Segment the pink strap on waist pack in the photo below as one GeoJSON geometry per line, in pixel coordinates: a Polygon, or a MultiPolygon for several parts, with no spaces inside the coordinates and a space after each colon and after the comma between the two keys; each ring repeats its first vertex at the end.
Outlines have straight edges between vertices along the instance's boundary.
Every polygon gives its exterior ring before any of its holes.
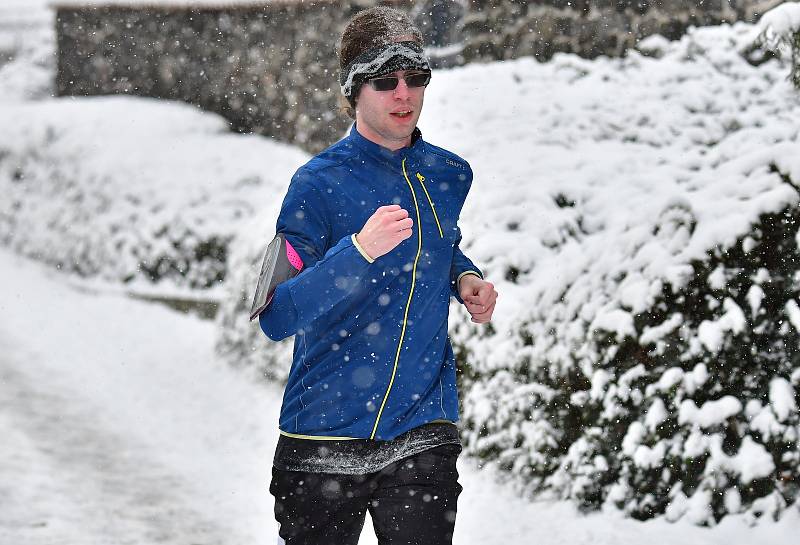
{"type": "Polygon", "coordinates": [[[296,268],[298,271],[302,270],[304,265],[302,260],[299,255],[291,245],[288,240],[285,240],[287,257],[292,266],[296,268]]]}

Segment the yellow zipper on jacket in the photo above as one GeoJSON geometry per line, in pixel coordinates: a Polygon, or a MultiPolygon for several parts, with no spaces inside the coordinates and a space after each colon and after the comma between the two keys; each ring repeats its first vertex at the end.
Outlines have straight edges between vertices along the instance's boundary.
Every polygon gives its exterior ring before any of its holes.
{"type": "MultiPolygon", "coordinates": [[[[436,212],[435,207],[425,186],[424,182],[425,178],[421,173],[417,172],[416,176],[420,183],[425,193],[429,203],[438,228],[440,234],[440,238],[443,238],[443,234],[439,220],[436,212]]],[[[404,172],[405,175],[405,169],[404,172]]]]}
{"type": "Polygon", "coordinates": [[[402,162],[402,168],[404,177],[411,191],[415,206],[417,221],[416,225],[418,234],[418,246],[412,269],[412,281],[405,309],[400,338],[397,348],[391,379],[382,402],[371,434],[370,439],[374,439],[381,416],[384,409],[395,379],[397,369],[407,324],[407,320],[415,286],[417,264],[421,254],[422,242],[422,234],[420,213],[415,191],[411,182],[408,177],[405,166],[406,160],[405,157],[402,162]]]}

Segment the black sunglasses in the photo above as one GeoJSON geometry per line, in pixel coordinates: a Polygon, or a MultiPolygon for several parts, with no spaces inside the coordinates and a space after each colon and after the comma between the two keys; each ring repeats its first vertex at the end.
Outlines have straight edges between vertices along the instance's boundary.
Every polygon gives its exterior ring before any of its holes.
{"type": "MultiPolygon", "coordinates": [[[[396,76],[385,76],[367,80],[367,82],[375,91],[387,91],[396,89],[400,79],[396,76]]],[[[406,83],[407,87],[412,88],[424,87],[429,84],[431,77],[430,73],[424,72],[426,73],[419,73],[405,74],[403,77],[406,83]]]]}

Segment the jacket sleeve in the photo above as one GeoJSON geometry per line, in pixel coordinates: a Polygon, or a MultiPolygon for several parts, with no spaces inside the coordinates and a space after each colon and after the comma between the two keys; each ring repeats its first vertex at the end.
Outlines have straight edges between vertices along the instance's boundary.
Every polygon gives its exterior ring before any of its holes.
{"type": "Polygon", "coordinates": [[[277,341],[297,333],[351,295],[366,273],[370,263],[359,251],[354,244],[353,235],[348,235],[337,241],[331,241],[330,217],[325,198],[313,182],[314,174],[301,169],[293,178],[283,202],[276,226],[276,233],[282,233],[295,249],[303,261],[303,268],[299,274],[276,287],[271,303],[259,316],[260,327],[270,339],[277,341]]]}
{"type": "MultiPolygon", "coordinates": [[[[465,274],[475,274],[483,279],[483,273],[461,250],[459,245],[462,239],[460,227],[456,226],[456,236],[453,248],[453,252],[450,275],[450,283],[451,293],[459,303],[463,304],[458,288],[459,281],[465,274]]],[[[459,176],[464,191],[463,197],[461,202],[463,207],[472,184],[473,176],[473,171],[467,162],[457,157],[457,161],[466,167],[466,173],[459,176]]]]}
{"type": "Polygon", "coordinates": [[[461,232],[459,227],[457,227],[457,234],[453,249],[453,256],[450,274],[450,279],[451,293],[459,303],[464,304],[460,296],[458,288],[458,282],[465,274],[475,274],[483,279],[483,273],[461,250],[459,246],[461,239],[461,232]]]}

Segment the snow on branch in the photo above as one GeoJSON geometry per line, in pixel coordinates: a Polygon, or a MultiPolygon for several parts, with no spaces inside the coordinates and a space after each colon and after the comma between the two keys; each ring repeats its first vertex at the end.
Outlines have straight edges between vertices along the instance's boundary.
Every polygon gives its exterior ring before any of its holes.
{"type": "Polygon", "coordinates": [[[783,57],[790,57],[792,66],[790,79],[796,88],[800,91],[800,1],[782,4],[765,13],[758,23],[757,27],[760,31],[757,42],[761,47],[783,57]]]}

